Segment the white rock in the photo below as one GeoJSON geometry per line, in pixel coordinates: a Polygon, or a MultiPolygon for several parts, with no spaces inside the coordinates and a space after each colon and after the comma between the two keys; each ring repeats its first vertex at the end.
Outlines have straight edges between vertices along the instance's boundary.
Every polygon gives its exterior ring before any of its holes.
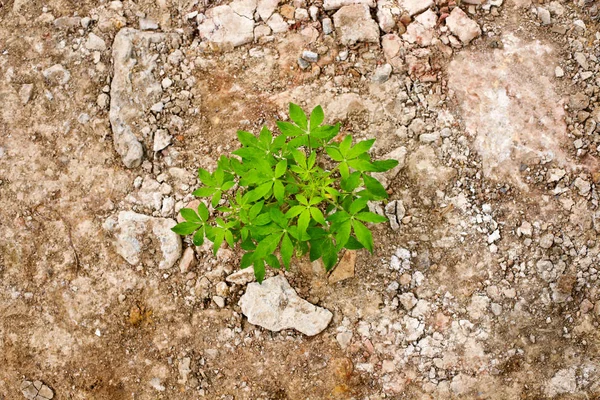
{"type": "Polygon", "coordinates": [[[42,73],[45,78],[52,83],[56,84],[63,85],[69,82],[70,78],[70,72],[64,68],[61,64],[56,64],[44,70],[42,73]]]}
{"type": "Polygon", "coordinates": [[[351,341],[353,336],[352,332],[344,331],[346,332],[341,332],[336,335],[336,339],[343,351],[347,348],[351,341]]]}
{"type": "Polygon", "coordinates": [[[228,296],[229,292],[229,286],[224,282],[219,282],[215,287],[216,293],[217,295],[222,297],[225,298],[228,296]]]}
{"type": "Polygon", "coordinates": [[[337,31],[340,42],[344,45],[352,45],[359,42],[379,43],[379,27],[375,21],[371,18],[369,7],[364,4],[355,4],[341,7],[333,16],[334,25],[337,31]]]}
{"type": "Polygon", "coordinates": [[[407,11],[410,16],[423,12],[434,4],[434,0],[400,0],[399,3],[400,7],[406,11],[407,11]]]}
{"type": "Polygon", "coordinates": [[[249,284],[244,295],[240,299],[239,304],[243,314],[247,317],[249,322],[275,332],[293,328],[309,336],[313,336],[321,332],[327,327],[333,316],[329,310],[313,305],[299,297],[283,276],[277,276],[264,280],[262,284],[254,283],[249,284]]]}
{"type": "Polygon", "coordinates": [[[143,18],[142,17],[139,21],[139,29],[142,30],[157,30],[159,26],[158,25],[157,23],[149,19],[143,18]]]}
{"type": "Polygon", "coordinates": [[[490,244],[495,242],[501,238],[500,232],[497,228],[493,233],[489,235],[487,240],[490,244]]]}
{"type": "Polygon", "coordinates": [[[537,7],[537,14],[541,21],[542,21],[542,25],[549,25],[551,22],[551,18],[550,11],[542,7],[537,7]]]}
{"type": "Polygon", "coordinates": [[[207,41],[218,44],[228,44],[234,47],[240,46],[252,42],[254,38],[254,22],[251,12],[249,17],[246,15],[249,7],[245,5],[240,5],[239,2],[234,2],[229,5],[218,6],[210,9],[206,12],[207,19],[198,25],[198,30],[201,38],[207,41]],[[236,6],[241,10],[241,14],[235,11],[236,6]]]}
{"type": "Polygon", "coordinates": [[[324,18],[322,21],[322,22],[323,33],[326,35],[333,33],[333,27],[332,20],[329,18],[324,18]]]}
{"type": "Polygon", "coordinates": [[[559,370],[548,382],[545,386],[545,393],[547,396],[552,398],[558,395],[563,394],[573,394],[577,389],[576,372],[575,367],[571,367],[571,368],[559,370]]]}
{"type": "Polygon", "coordinates": [[[405,327],[405,333],[407,341],[415,341],[419,339],[422,335],[424,331],[424,324],[417,319],[406,315],[403,318],[403,323],[405,327]]]}
{"type": "Polygon", "coordinates": [[[405,309],[405,310],[409,311],[413,309],[413,307],[417,304],[417,300],[412,292],[407,292],[399,296],[399,300],[405,309]]]}
{"type": "Polygon", "coordinates": [[[88,36],[88,38],[85,44],[85,46],[88,50],[97,51],[102,51],[106,50],[106,45],[104,40],[95,34],[91,32],[90,32],[88,36]]]}
{"type": "Polygon", "coordinates": [[[379,83],[383,83],[387,81],[390,77],[392,73],[392,67],[391,65],[386,63],[378,67],[374,72],[372,78],[371,78],[373,82],[379,83]]]}
{"type": "Polygon", "coordinates": [[[196,262],[195,253],[193,247],[187,247],[183,253],[183,255],[179,263],[179,268],[181,273],[184,274],[190,271],[190,269],[194,266],[196,262]]]}
{"type": "Polygon", "coordinates": [[[252,267],[247,267],[249,268],[242,269],[226,277],[226,281],[241,286],[254,281],[255,279],[254,271],[252,267]]]}
{"type": "Polygon", "coordinates": [[[458,7],[455,7],[448,18],[446,18],[446,24],[452,33],[458,37],[464,44],[468,44],[472,40],[481,35],[481,30],[478,24],[472,20],[458,7]]]}
{"type": "Polygon", "coordinates": [[[268,19],[267,24],[271,29],[274,33],[283,33],[287,31],[288,29],[288,25],[283,18],[279,13],[275,13],[268,19]]]}
{"type": "Polygon", "coordinates": [[[390,8],[384,7],[378,7],[378,10],[376,16],[380,27],[383,32],[388,33],[392,31],[396,24],[394,17],[391,12],[390,8]]]}
{"type": "Polygon", "coordinates": [[[162,385],[160,379],[156,377],[152,379],[149,381],[151,387],[160,392],[162,392],[166,390],[165,386],[162,385]]]}
{"type": "Polygon", "coordinates": [[[154,243],[158,243],[158,247],[156,255],[159,255],[159,269],[167,269],[172,267],[180,257],[182,250],[181,237],[170,229],[177,224],[175,220],[164,218],[156,218],[130,211],[121,211],[118,215],[118,220],[110,218],[104,224],[105,229],[112,232],[115,238],[114,243],[116,252],[120,255],[131,265],[138,265],[145,258],[151,256],[147,253],[142,254],[144,240],[151,236],[155,239],[154,243]]]}
{"type": "Polygon", "coordinates": [[[262,20],[266,22],[269,19],[276,9],[279,3],[279,0],[259,0],[257,6],[257,11],[262,20]]]}
{"type": "Polygon", "coordinates": [[[375,0],[324,0],[323,4],[324,10],[336,10],[344,6],[356,4],[363,4],[369,7],[373,8],[376,4],[375,0]]]}
{"type": "Polygon", "coordinates": [[[213,298],[212,298],[215,303],[219,308],[223,308],[225,305],[225,300],[223,297],[219,296],[213,296],[213,298]]]}
{"type": "Polygon", "coordinates": [[[172,137],[168,132],[168,131],[164,129],[160,129],[155,132],[154,138],[153,151],[156,152],[162,150],[171,144],[172,138],[172,137]]]}
{"type": "Polygon", "coordinates": [[[32,85],[34,84],[23,84],[20,89],[19,92],[19,97],[21,101],[21,104],[25,105],[26,104],[30,101],[33,91],[34,86],[32,85]]]}

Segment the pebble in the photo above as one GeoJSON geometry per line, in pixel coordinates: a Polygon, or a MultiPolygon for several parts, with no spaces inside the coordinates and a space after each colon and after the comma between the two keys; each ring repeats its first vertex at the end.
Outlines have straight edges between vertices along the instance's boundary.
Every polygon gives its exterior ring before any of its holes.
{"type": "Polygon", "coordinates": [[[461,8],[457,7],[456,6],[446,19],[446,25],[454,35],[455,35],[460,39],[463,44],[468,44],[474,39],[481,35],[481,30],[478,24],[467,16],[461,8]]]}
{"type": "Polygon", "coordinates": [[[386,63],[378,67],[374,72],[372,77],[372,81],[376,83],[383,83],[387,81],[390,77],[392,73],[392,67],[391,65],[386,63]]]}
{"type": "Polygon", "coordinates": [[[333,24],[331,19],[329,18],[324,18],[322,21],[322,25],[323,33],[326,35],[330,35],[333,31],[333,24]]]}
{"type": "Polygon", "coordinates": [[[167,89],[172,86],[173,82],[169,77],[165,78],[161,81],[161,85],[163,89],[167,89]]]}
{"type": "Polygon", "coordinates": [[[195,252],[193,248],[194,247],[187,247],[183,253],[183,254],[179,263],[179,268],[181,273],[183,274],[187,273],[194,267],[196,263],[195,252]]]}
{"type": "Polygon", "coordinates": [[[319,57],[320,56],[316,53],[312,51],[304,50],[302,53],[302,54],[301,58],[309,62],[310,62],[314,63],[318,61],[319,57]]]}
{"type": "Polygon", "coordinates": [[[149,19],[145,18],[141,18],[139,21],[139,29],[142,30],[157,30],[159,27],[157,23],[149,19]]]}
{"type": "Polygon", "coordinates": [[[308,69],[310,67],[310,63],[301,57],[299,57],[297,61],[300,68],[304,70],[308,69]]]}
{"type": "Polygon", "coordinates": [[[352,4],[340,8],[333,16],[334,25],[337,31],[339,40],[342,45],[352,45],[358,42],[379,43],[379,25],[372,19],[369,7],[363,4],[352,4]]]}
{"type": "Polygon", "coordinates": [[[20,89],[19,92],[19,97],[21,101],[21,104],[25,105],[29,102],[32,96],[34,85],[32,84],[23,84],[20,89]]]}
{"type": "Polygon", "coordinates": [[[551,23],[551,17],[550,12],[546,9],[542,7],[537,7],[537,12],[538,16],[542,22],[542,25],[550,25],[551,23]]]}
{"type": "Polygon", "coordinates": [[[102,51],[106,50],[106,45],[104,40],[103,39],[92,32],[90,32],[88,36],[88,38],[85,44],[85,46],[88,50],[97,51],[102,51]]]}
{"type": "Polygon", "coordinates": [[[54,398],[54,392],[46,385],[42,382],[38,380],[34,381],[28,381],[26,380],[21,383],[20,389],[24,396],[28,400],[50,400],[54,398]]]}
{"type": "Polygon", "coordinates": [[[69,82],[70,78],[70,72],[64,68],[61,64],[56,64],[48,68],[43,71],[43,76],[49,81],[56,84],[63,85],[69,82]]]}
{"type": "Polygon", "coordinates": [[[102,93],[98,95],[96,103],[100,109],[107,109],[109,105],[110,99],[109,95],[105,93],[102,93]]]}

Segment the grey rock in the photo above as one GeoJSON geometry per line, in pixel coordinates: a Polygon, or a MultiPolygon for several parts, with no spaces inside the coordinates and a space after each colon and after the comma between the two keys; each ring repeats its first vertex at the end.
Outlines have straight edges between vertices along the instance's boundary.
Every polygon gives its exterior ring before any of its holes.
{"type": "Polygon", "coordinates": [[[110,100],[110,99],[109,95],[105,93],[102,93],[98,95],[96,103],[100,109],[104,109],[108,108],[110,100]]]}
{"type": "Polygon", "coordinates": [[[310,63],[301,57],[299,57],[297,61],[300,68],[304,70],[309,68],[310,67],[310,63]]]}
{"type": "Polygon", "coordinates": [[[26,399],[31,400],[50,400],[54,398],[54,392],[46,385],[42,382],[38,380],[32,382],[30,381],[23,381],[20,388],[22,392],[26,399]]]}
{"type": "Polygon", "coordinates": [[[388,203],[385,208],[385,214],[388,219],[390,223],[390,227],[395,231],[399,229],[401,225],[403,219],[405,215],[405,208],[402,201],[398,200],[393,200],[388,203]]]}
{"type": "Polygon", "coordinates": [[[104,40],[95,34],[91,32],[90,32],[88,36],[88,38],[85,44],[85,46],[88,50],[95,51],[102,51],[106,50],[106,45],[104,40]]]}
{"type": "Polygon", "coordinates": [[[372,81],[378,83],[383,83],[387,81],[390,77],[392,73],[392,67],[391,65],[386,63],[378,67],[374,72],[372,77],[372,81]]]}
{"type": "Polygon", "coordinates": [[[541,237],[539,243],[540,247],[545,248],[543,249],[548,249],[553,246],[554,240],[554,235],[551,233],[547,233],[541,237]]]}
{"type": "Polygon", "coordinates": [[[280,275],[264,280],[262,284],[254,283],[249,284],[245,293],[240,299],[239,303],[243,314],[247,317],[249,322],[275,332],[285,329],[294,329],[309,336],[313,336],[323,331],[331,321],[333,314],[326,309],[313,305],[299,297],[283,276],[280,275]]]}
{"type": "Polygon", "coordinates": [[[272,15],[277,8],[280,0],[258,0],[257,11],[261,19],[266,22],[272,15]]]}
{"type": "Polygon", "coordinates": [[[247,267],[249,268],[242,269],[226,277],[226,281],[230,283],[242,286],[246,284],[254,281],[255,279],[254,271],[252,267],[247,267]]]}
{"type": "Polygon", "coordinates": [[[135,266],[139,264],[152,254],[143,253],[144,244],[145,240],[150,239],[151,243],[155,244],[159,260],[158,265],[159,269],[168,269],[172,267],[180,257],[182,250],[181,237],[175,233],[170,229],[177,224],[175,220],[166,218],[158,218],[136,213],[132,211],[121,211],[118,215],[117,220],[110,218],[104,223],[104,228],[108,231],[113,233],[114,237],[114,245],[116,252],[120,255],[131,265],[135,266]]]}
{"type": "Polygon", "coordinates": [[[334,24],[338,34],[339,39],[342,45],[352,45],[358,42],[379,43],[379,27],[375,21],[371,18],[370,10],[368,6],[364,4],[355,4],[341,7],[333,16],[334,24]]]}
{"type": "MultiPolygon", "coordinates": [[[[253,11],[250,6],[249,14],[246,5],[241,1],[235,1],[228,5],[222,5],[209,9],[206,13],[206,19],[197,27],[201,38],[210,42],[218,44],[227,44],[236,47],[252,42],[254,38],[254,28],[253,11]]],[[[255,1],[253,6],[256,7],[255,1]]]]}
{"type": "Polygon", "coordinates": [[[331,19],[329,18],[325,18],[322,20],[322,24],[323,32],[325,35],[330,35],[332,32],[333,34],[333,24],[331,19]]]}
{"type": "Polygon", "coordinates": [[[576,392],[577,388],[576,370],[574,366],[569,368],[557,371],[553,377],[549,380],[545,386],[544,390],[546,395],[551,398],[563,394],[572,394],[576,392]]]}
{"type": "Polygon", "coordinates": [[[81,18],[76,16],[71,16],[73,17],[62,17],[56,18],[53,22],[54,26],[58,28],[59,29],[66,29],[64,30],[73,29],[79,27],[82,19],[81,18]]]}
{"type": "Polygon", "coordinates": [[[312,51],[304,50],[302,53],[302,54],[301,58],[309,62],[310,62],[314,63],[318,61],[319,57],[320,56],[316,53],[312,51]]]}
{"type": "Polygon", "coordinates": [[[551,24],[551,18],[550,11],[542,7],[537,7],[537,14],[541,21],[542,21],[542,25],[547,25],[551,24]]]}
{"type": "Polygon", "coordinates": [[[172,137],[168,132],[168,131],[164,129],[160,129],[155,132],[154,138],[153,151],[156,152],[160,151],[164,149],[169,146],[172,142],[172,137]]]}
{"type": "Polygon", "coordinates": [[[63,85],[69,82],[70,78],[70,72],[64,68],[61,64],[56,64],[46,69],[42,72],[43,76],[50,82],[54,84],[63,85]]]}
{"type": "Polygon", "coordinates": [[[157,23],[149,19],[143,18],[142,17],[139,21],[139,29],[142,30],[157,30],[159,27],[157,23]]]}

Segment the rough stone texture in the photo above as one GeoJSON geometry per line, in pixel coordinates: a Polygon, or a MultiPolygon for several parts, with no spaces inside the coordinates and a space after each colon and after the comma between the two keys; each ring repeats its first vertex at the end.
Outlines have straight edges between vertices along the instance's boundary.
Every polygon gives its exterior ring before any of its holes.
{"type": "Polygon", "coordinates": [[[247,317],[249,322],[275,332],[285,329],[295,329],[309,336],[313,336],[321,332],[327,327],[333,316],[331,312],[326,309],[313,305],[299,297],[283,276],[279,275],[262,281],[262,284],[254,283],[249,284],[244,295],[240,299],[239,303],[243,314],[247,317]]]}
{"type": "Polygon", "coordinates": [[[409,25],[405,34],[401,35],[403,39],[410,43],[416,43],[421,46],[428,46],[432,43],[435,33],[435,28],[437,21],[437,16],[432,10],[427,10],[416,17],[414,22],[409,25]]]}
{"type": "Polygon", "coordinates": [[[407,11],[410,16],[423,12],[434,4],[434,0],[400,0],[399,3],[400,7],[406,11],[407,11]]]}
{"type": "Polygon", "coordinates": [[[449,86],[455,93],[461,107],[467,130],[475,139],[475,148],[482,157],[484,174],[522,184],[518,171],[522,162],[548,161],[554,159],[560,163],[565,162],[565,155],[559,144],[566,136],[565,114],[561,99],[554,90],[551,80],[553,76],[553,53],[551,48],[538,41],[524,42],[509,34],[503,40],[504,48],[485,53],[462,52],[449,66],[449,86]],[[517,63],[511,62],[517,57],[523,62],[517,63]],[[496,67],[504,64],[502,70],[496,67]],[[529,57],[533,53],[537,57],[529,57]]]}
{"type": "Polygon", "coordinates": [[[477,37],[481,35],[481,30],[478,24],[467,16],[465,12],[457,6],[450,14],[450,15],[446,20],[446,24],[452,33],[458,37],[464,44],[467,44],[477,37]]]}
{"type": "Polygon", "coordinates": [[[338,34],[340,42],[344,45],[350,45],[361,42],[379,43],[379,27],[375,21],[371,18],[369,7],[363,4],[355,4],[341,7],[333,16],[334,24],[338,34]]]}
{"type": "Polygon", "coordinates": [[[60,64],[56,64],[48,68],[43,71],[43,75],[49,82],[54,84],[63,85],[69,82],[71,76],[69,71],[60,64]]]}
{"type": "Polygon", "coordinates": [[[150,239],[156,241],[155,247],[159,256],[158,263],[158,269],[168,269],[172,267],[180,257],[182,250],[181,237],[170,230],[176,223],[174,220],[165,218],[157,218],[129,211],[121,211],[118,215],[118,220],[110,218],[104,224],[105,229],[113,233],[115,239],[114,244],[116,252],[120,255],[130,264],[135,266],[142,262],[148,265],[151,254],[144,250],[145,244],[145,240],[150,239]]]}
{"type": "Polygon", "coordinates": [[[256,6],[256,1],[246,0],[248,1],[237,1],[233,2],[229,5],[218,6],[210,9],[206,12],[207,19],[198,26],[200,37],[210,42],[222,45],[231,45],[234,47],[240,46],[252,42],[254,38],[254,26],[253,13],[256,6]]]}
{"type": "Polygon", "coordinates": [[[23,381],[21,384],[21,391],[27,400],[50,400],[54,398],[54,392],[46,385],[40,381],[23,381]]]}
{"type": "Polygon", "coordinates": [[[355,266],[356,258],[356,250],[347,250],[342,257],[338,264],[328,277],[328,282],[331,284],[347,279],[354,277],[355,266]]]}
{"type": "Polygon", "coordinates": [[[409,176],[419,182],[424,187],[434,187],[438,188],[447,184],[455,176],[456,172],[453,168],[447,167],[441,164],[434,151],[431,147],[423,145],[409,155],[407,166],[409,176]]]}
{"type": "Polygon", "coordinates": [[[324,0],[323,5],[324,10],[336,10],[344,6],[356,4],[362,4],[366,5],[371,8],[375,7],[375,0],[324,0]]]}
{"type": "Polygon", "coordinates": [[[153,70],[157,67],[156,60],[152,57],[148,48],[148,43],[160,43],[179,35],[154,32],[143,32],[130,28],[123,28],[117,34],[113,43],[112,52],[114,75],[111,83],[110,94],[110,106],[109,117],[111,124],[115,149],[121,157],[124,164],[127,168],[135,168],[141,164],[144,153],[144,148],[142,136],[139,126],[144,117],[144,111],[159,101],[162,91],[160,84],[153,75],[153,70]]]}
{"type": "Polygon", "coordinates": [[[262,20],[266,22],[276,10],[280,0],[258,0],[257,7],[257,11],[262,20]]]}
{"type": "Polygon", "coordinates": [[[573,393],[577,390],[576,373],[575,368],[570,368],[557,371],[555,375],[548,382],[545,387],[545,391],[546,395],[550,397],[554,397],[563,394],[569,394],[573,393]]]}

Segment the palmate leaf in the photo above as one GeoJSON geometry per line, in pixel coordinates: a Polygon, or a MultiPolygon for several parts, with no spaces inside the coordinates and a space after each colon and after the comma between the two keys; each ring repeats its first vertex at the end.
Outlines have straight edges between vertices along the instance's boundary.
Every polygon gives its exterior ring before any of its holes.
{"type": "Polygon", "coordinates": [[[291,120],[303,130],[307,130],[308,126],[308,122],[305,114],[301,107],[293,103],[290,103],[289,108],[289,115],[291,120]]]}

